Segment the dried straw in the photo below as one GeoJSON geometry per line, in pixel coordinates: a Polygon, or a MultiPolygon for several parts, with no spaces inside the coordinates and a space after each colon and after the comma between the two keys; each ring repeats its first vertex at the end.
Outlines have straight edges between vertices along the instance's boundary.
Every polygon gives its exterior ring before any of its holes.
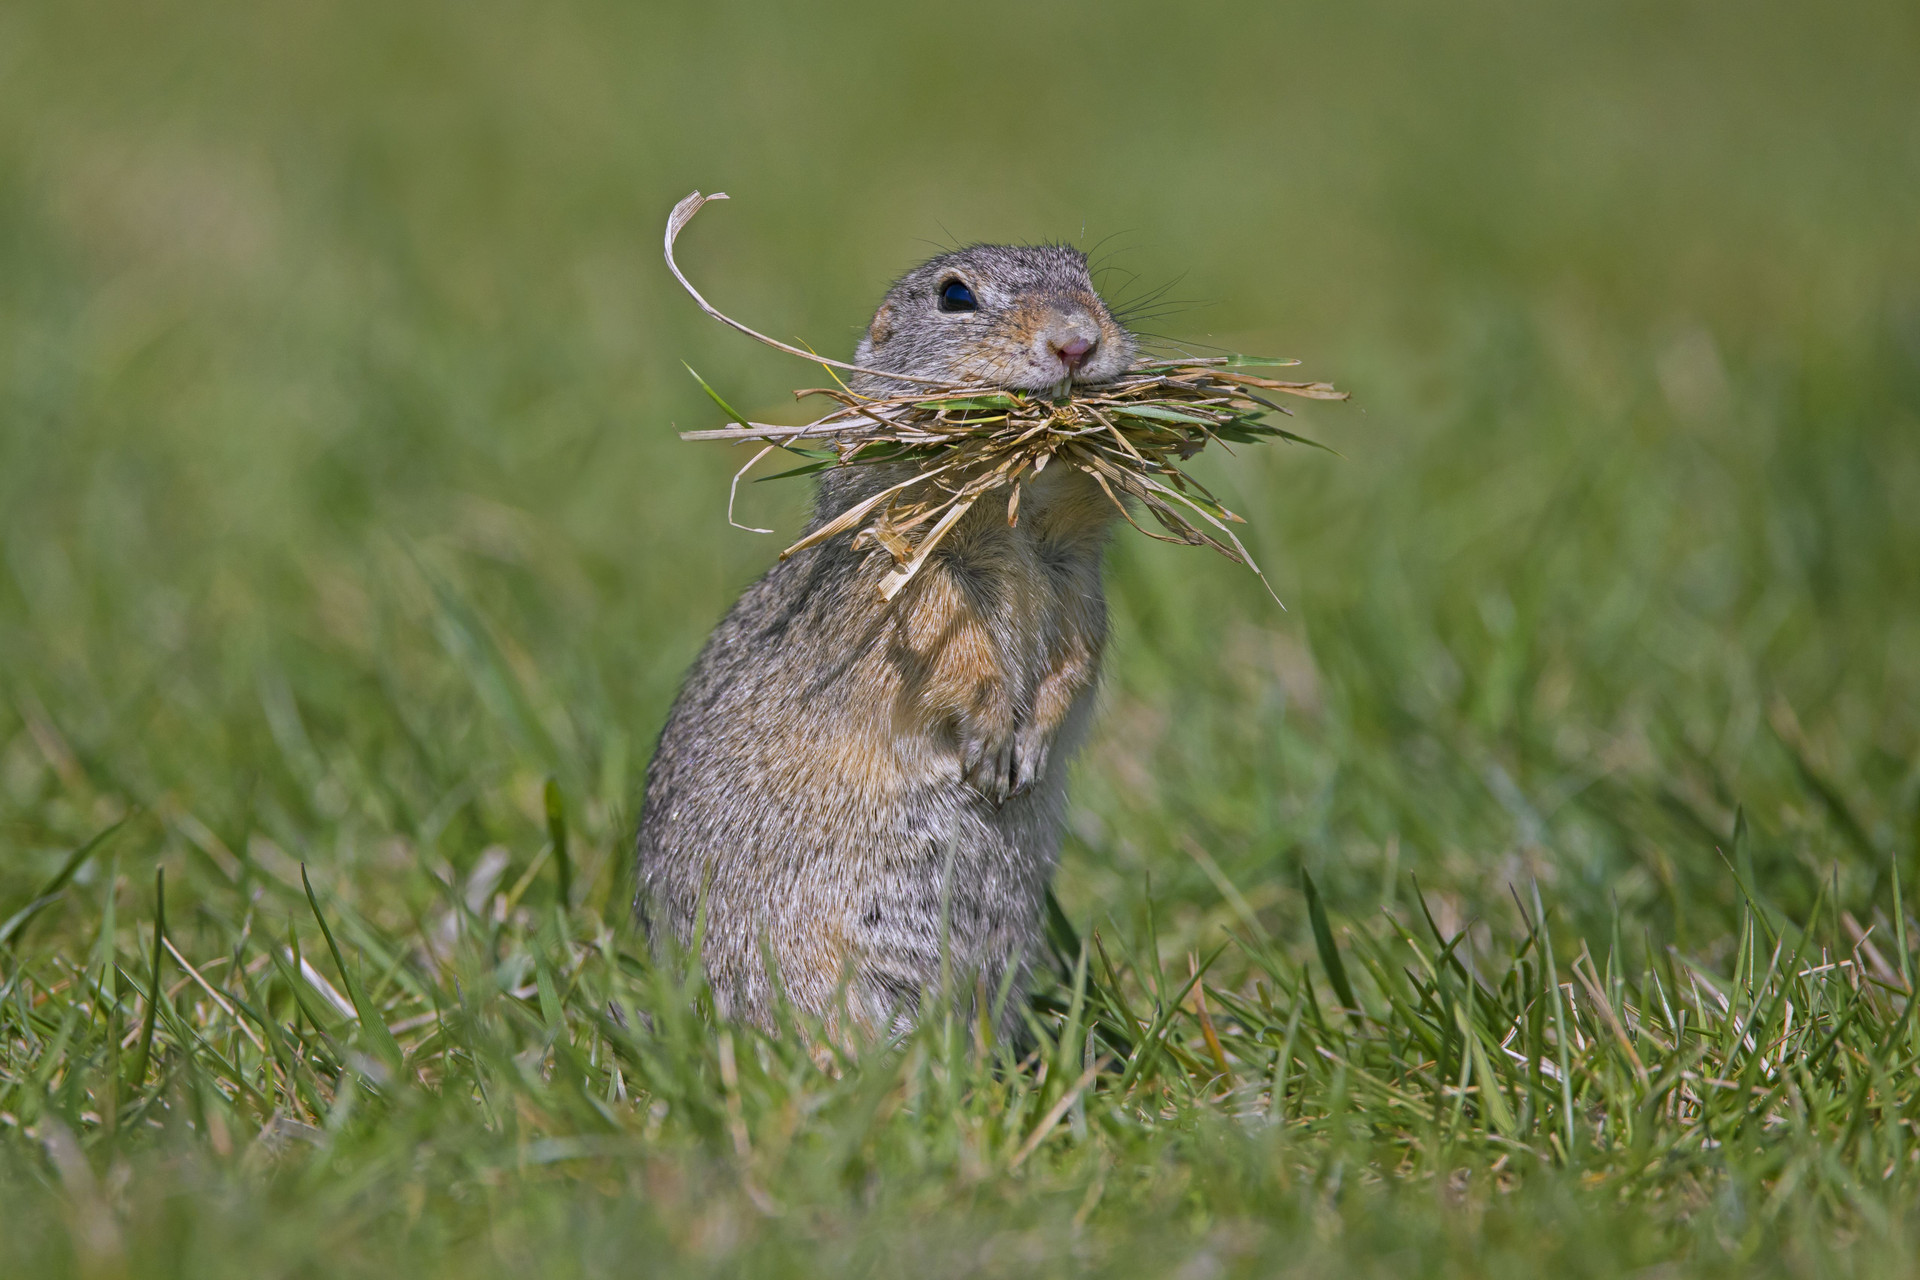
{"type": "Polygon", "coordinates": [[[802,454],[811,461],[782,475],[808,474],[832,467],[906,463],[912,475],[856,503],[782,552],[783,558],[857,527],[856,544],[871,543],[891,554],[896,567],[882,580],[881,595],[890,600],[922,568],[947,534],[976,504],[1005,489],[1008,525],[1017,525],[1023,483],[1053,464],[1074,467],[1092,478],[1129,523],[1152,538],[1187,545],[1207,545],[1266,579],[1229,524],[1246,523],[1179,466],[1210,443],[1251,443],[1271,438],[1322,447],[1265,421],[1269,413],[1291,413],[1261,391],[1329,401],[1348,397],[1325,382],[1283,381],[1246,372],[1251,368],[1298,363],[1236,356],[1170,360],[1142,359],[1113,383],[1073,387],[1059,398],[989,386],[958,384],[846,364],[762,335],[716,310],[690,284],[672,257],[676,236],[706,202],[727,197],[694,192],[675,207],[665,233],[665,259],[676,278],[708,314],[763,343],[833,369],[869,374],[924,389],[875,398],[839,386],[798,391],[796,397],[826,397],[835,407],[807,424],[790,426],[749,422],[701,380],[701,385],[737,425],[680,434],[684,440],[758,441],[764,445],[734,478],[734,484],[775,447],[802,454]],[[1143,528],[1127,506],[1128,497],[1152,514],[1165,533],[1143,528]]]}

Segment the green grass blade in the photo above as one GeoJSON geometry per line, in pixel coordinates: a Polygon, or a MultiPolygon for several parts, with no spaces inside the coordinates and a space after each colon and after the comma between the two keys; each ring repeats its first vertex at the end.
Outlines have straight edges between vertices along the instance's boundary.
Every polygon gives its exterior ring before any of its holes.
{"type": "Polygon", "coordinates": [[[162,985],[165,927],[164,868],[157,868],[155,878],[155,900],[154,933],[150,966],[150,979],[145,1010],[135,1057],[129,1073],[128,1084],[137,1091],[144,1082],[150,1061],[159,1005],[164,998],[162,985]]]}
{"type": "Polygon", "coordinates": [[[563,799],[557,780],[550,775],[545,782],[543,795],[548,834],[555,862],[559,903],[563,910],[570,907],[573,895],[572,868],[568,847],[568,826],[563,799]]]}
{"type": "Polygon", "coordinates": [[[1316,886],[1306,869],[1302,867],[1300,877],[1307,904],[1310,924],[1317,951],[1331,983],[1343,1006],[1357,1025],[1362,1012],[1336,945],[1325,910],[1316,886]]]}
{"type": "Polygon", "coordinates": [[[302,863],[301,876],[307,898],[355,1010],[363,1039],[398,1080],[404,1066],[404,1054],[382,1018],[379,1009],[369,1000],[356,972],[346,963],[318,902],[305,867],[302,863]]]}
{"type": "Polygon", "coordinates": [[[68,883],[86,862],[114,835],[124,828],[134,815],[131,813],[111,824],[71,852],[54,875],[41,886],[29,902],[0,924],[0,947],[10,947],[38,914],[57,900],[68,883]]]}

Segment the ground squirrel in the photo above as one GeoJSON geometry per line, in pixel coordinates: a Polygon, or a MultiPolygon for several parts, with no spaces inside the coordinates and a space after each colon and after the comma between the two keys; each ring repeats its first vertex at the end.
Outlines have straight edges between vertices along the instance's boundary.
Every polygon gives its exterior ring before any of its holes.
{"type": "MultiPolygon", "coordinates": [[[[983,502],[960,522],[927,565],[890,603],[877,590],[892,558],[844,533],[777,564],[745,593],[711,636],[673,706],[648,773],[638,835],[639,911],[648,928],[689,944],[703,909],[702,960],[723,1015],[769,1024],[779,984],[800,1009],[882,1031],[907,1025],[946,971],[964,991],[1012,989],[1008,1010],[1019,1002],[1062,832],[1068,757],[1084,736],[1107,630],[1100,564],[1115,508],[1086,474],[1060,464],[1025,481],[1017,525],[983,502]]],[[[932,258],[891,286],[858,347],[855,363],[871,370],[1038,392],[1113,380],[1131,367],[1136,345],[1093,288],[1085,256],[1071,247],[978,245],[932,258]]],[[[894,466],[833,467],[822,475],[813,527],[907,474],[894,466]]],[[[854,379],[855,391],[884,394],[911,388],[868,373],[854,379]]]]}

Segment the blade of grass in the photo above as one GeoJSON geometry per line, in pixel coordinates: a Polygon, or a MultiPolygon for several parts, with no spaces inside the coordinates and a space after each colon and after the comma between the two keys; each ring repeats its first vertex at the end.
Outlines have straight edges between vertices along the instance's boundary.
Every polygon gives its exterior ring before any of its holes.
{"type": "Polygon", "coordinates": [[[382,1018],[379,1010],[369,999],[355,971],[347,965],[321,909],[303,862],[301,866],[301,879],[310,905],[354,1008],[363,1036],[373,1050],[398,1078],[404,1067],[404,1054],[382,1018]]]}
{"type": "Polygon", "coordinates": [[[156,868],[154,934],[150,968],[150,985],[135,1058],[129,1074],[128,1086],[136,1092],[144,1082],[150,1061],[159,1005],[164,996],[161,984],[165,929],[164,888],[164,867],[156,868]]]}
{"type": "Polygon", "coordinates": [[[1321,898],[1311,877],[1303,866],[1299,872],[1307,904],[1310,924],[1319,956],[1335,991],[1356,1027],[1361,1023],[1362,1013],[1337,948],[1321,898]]]}
{"type": "Polygon", "coordinates": [[[71,852],[54,875],[43,884],[29,902],[0,925],[0,947],[11,947],[35,917],[54,902],[81,867],[114,835],[124,828],[135,814],[130,813],[105,828],[71,852]]]}
{"type": "Polygon", "coordinates": [[[570,908],[572,897],[572,869],[568,848],[568,826],[562,794],[556,779],[550,775],[546,781],[544,791],[545,815],[556,868],[557,887],[560,905],[563,910],[570,908]]]}

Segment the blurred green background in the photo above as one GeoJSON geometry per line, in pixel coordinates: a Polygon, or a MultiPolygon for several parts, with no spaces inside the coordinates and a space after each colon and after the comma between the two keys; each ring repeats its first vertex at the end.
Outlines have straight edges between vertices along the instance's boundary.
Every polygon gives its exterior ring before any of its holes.
{"type": "MultiPolygon", "coordinates": [[[[1137,1133],[1110,1099],[1065,1121],[1062,1158],[983,1172],[977,1137],[995,1093],[879,1114],[856,1078],[748,1102],[756,1149],[796,1125],[788,1098],[838,1097],[793,1157],[783,1221],[753,1217],[733,1167],[703,1028],[680,1046],[686,1112],[621,1110],[626,1157],[571,1173],[526,1162],[564,1080],[521,1089],[521,1119],[490,1119],[485,1071],[377,1100],[343,1067],[324,1137],[280,1155],[158,1078],[137,1135],[83,1109],[122,1096],[112,1047],[141,999],[155,865],[166,868],[169,938],[207,966],[312,927],[295,862],[307,862],[333,915],[411,955],[448,880],[523,885],[544,911],[542,782],[557,778],[576,834],[576,921],[623,918],[636,797],[665,708],[710,626],[785,543],[726,526],[726,481],[741,455],[674,435],[718,420],[682,360],[755,414],[785,414],[818,373],[703,318],[659,261],[664,216],[692,188],[731,192],[683,237],[681,259],[714,302],[765,331],[845,357],[890,278],[952,241],[1066,239],[1096,250],[1109,296],[1182,303],[1147,326],[1158,339],[1298,358],[1354,400],[1305,408],[1296,425],[1342,455],[1271,446],[1196,463],[1237,510],[1287,609],[1224,560],[1120,532],[1109,562],[1115,632],[1100,730],[1080,765],[1059,893],[1069,915],[1127,941],[1154,936],[1170,968],[1245,925],[1224,879],[1279,944],[1313,960],[1297,872],[1313,873],[1340,930],[1416,921],[1415,878],[1444,935],[1478,919],[1482,958],[1519,930],[1509,891],[1537,881],[1567,962],[1581,939],[1629,972],[1666,945],[1732,972],[1744,876],[1758,900],[1804,921],[1826,883],[1841,924],[1889,938],[1890,873],[1920,884],[1920,16],[1912,2],[1008,4],[220,3],[12,0],[0,8],[0,914],[28,902],[78,844],[136,807],[142,814],[0,953],[0,1254],[104,1278],[118,1214],[129,1271],[259,1275],[615,1272],[647,1259],[721,1273],[743,1239],[793,1273],[838,1256],[887,1272],[1026,1274],[1073,1257],[1205,1278],[1258,1247],[1299,1267],[1571,1276],[1687,1256],[1821,1273],[1820,1231],[1883,1242],[1890,1273],[1911,1271],[1911,1200],[1876,1151],[1904,1151],[1899,1092],[1788,1099],[1813,1127],[1624,1179],[1647,1149],[1583,1155],[1506,1193],[1495,1133],[1467,1154],[1363,1104],[1376,1146],[1349,1145],[1345,1065],[1295,1091],[1328,1128],[1229,1124],[1230,1098],[1196,1095],[1137,1133]],[[1456,1158],[1484,1171],[1474,1209],[1437,1186],[1456,1158]],[[93,1164],[48,1147],[63,1114],[93,1164]]],[[[796,530],[807,495],[794,481],[748,489],[752,522],[796,530]]],[[[525,979],[536,918],[522,905],[500,989],[525,979]]],[[[1212,977],[1229,990],[1248,962],[1229,950],[1212,977]]],[[[517,1028],[524,991],[486,1006],[517,1028]]]]}
{"type": "MultiPolygon", "coordinates": [[[[73,843],[134,804],[163,817],[125,863],[194,868],[279,875],[304,858],[376,915],[430,867],[538,844],[540,779],[559,776],[594,852],[583,871],[604,901],[620,887],[643,766],[678,679],[718,615],[783,545],[725,525],[730,451],[673,434],[717,421],[683,359],[745,407],[775,414],[818,375],[701,317],[659,262],[662,219],[689,189],[730,191],[683,239],[682,260],[716,303],[763,329],[844,356],[891,276],[950,241],[1058,238],[1097,248],[1109,293],[1192,303],[1146,327],[1166,338],[1291,357],[1355,393],[1300,420],[1343,457],[1276,447],[1200,463],[1241,511],[1288,612],[1231,564],[1122,533],[1110,561],[1116,630],[1102,730],[1081,766],[1060,894],[1077,919],[1162,903],[1170,952],[1232,920],[1191,847],[1206,850],[1279,934],[1303,936],[1295,869],[1308,866],[1349,919],[1410,898],[1412,873],[1450,920],[1500,912],[1529,877],[1578,924],[1712,948],[1738,896],[1720,848],[1745,805],[1755,884],[1781,907],[1805,909],[1827,875],[1862,919],[1895,862],[1920,881],[1920,13],[1909,3],[967,5],[139,3],[11,3],[0,26],[0,889],[25,894],[73,843]]],[[[752,489],[746,510],[791,533],[806,499],[794,482],[752,489]]]]}

